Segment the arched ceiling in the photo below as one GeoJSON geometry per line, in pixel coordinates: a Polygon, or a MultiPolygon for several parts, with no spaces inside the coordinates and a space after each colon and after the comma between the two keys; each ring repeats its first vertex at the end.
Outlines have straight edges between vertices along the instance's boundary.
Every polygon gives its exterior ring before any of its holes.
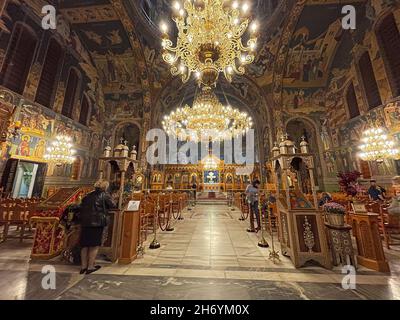
{"type": "MultiPolygon", "coordinates": [[[[267,104],[257,85],[247,78],[242,79],[236,78],[230,83],[222,79],[214,90],[222,104],[230,105],[242,111],[246,112],[252,117],[257,128],[263,128],[270,120],[267,113],[259,111],[266,109],[267,104]]],[[[159,94],[156,99],[152,114],[153,126],[158,126],[161,122],[163,115],[168,114],[176,108],[184,106],[185,104],[192,105],[195,95],[201,90],[195,81],[193,80],[185,84],[183,84],[180,78],[175,78],[159,94]]]]}
{"type": "MultiPolygon", "coordinates": [[[[358,30],[351,35],[341,28],[341,8],[346,4],[354,4],[357,8],[358,19],[363,26],[368,26],[367,0],[288,0],[284,1],[251,0],[253,7],[253,16],[261,22],[258,52],[255,62],[247,68],[246,77],[236,77],[231,85],[227,86],[225,94],[233,96],[247,95],[250,82],[265,102],[256,106],[262,110],[253,111],[263,115],[262,119],[268,119],[266,115],[279,110],[296,114],[323,114],[325,110],[325,92],[330,83],[346,66],[354,40],[363,37],[358,30]],[[277,4],[273,9],[272,3],[277,4]]],[[[162,93],[171,89],[172,80],[179,82],[171,76],[168,66],[162,60],[160,52],[160,34],[158,27],[160,20],[171,19],[170,1],[164,0],[58,0],[61,12],[72,25],[72,32],[76,34],[82,44],[89,52],[97,71],[103,87],[106,105],[114,114],[111,118],[131,116],[135,118],[139,118],[156,106],[162,93]],[[128,113],[121,112],[129,109],[128,113]]],[[[181,93],[177,92],[174,101],[180,101],[181,93]]],[[[251,96],[244,101],[255,101],[251,96]]],[[[247,104],[245,108],[253,108],[247,104]]]]}

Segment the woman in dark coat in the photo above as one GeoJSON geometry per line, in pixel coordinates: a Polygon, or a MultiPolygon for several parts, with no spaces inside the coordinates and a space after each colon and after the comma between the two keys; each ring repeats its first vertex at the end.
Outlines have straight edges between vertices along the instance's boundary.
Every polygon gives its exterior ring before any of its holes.
{"type": "Polygon", "coordinates": [[[106,192],[109,186],[109,182],[100,180],[94,185],[95,190],[84,197],[80,206],[80,212],[81,234],[80,242],[81,248],[81,274],[90,274],[101,268],[94,265],[98,250],[102,243],[103,231],[108,222],[108,210],[116,207],[109,193],[106,192]]]}

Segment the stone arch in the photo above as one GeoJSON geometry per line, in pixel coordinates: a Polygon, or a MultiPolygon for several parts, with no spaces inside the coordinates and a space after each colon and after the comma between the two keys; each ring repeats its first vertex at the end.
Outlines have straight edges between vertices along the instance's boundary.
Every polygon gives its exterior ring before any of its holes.
{"type": "Polygon", "coordinates": [[[132,120],[128,121],[124,121],[119,123],[115,126],[112,137],[112,146],[114,147],[120,143],[121,138],[125,139],[129,142],[127,144],[131,151],[134,144],[139,154],[140,148],[142,128],[140,124],[137,121],[132,120]]]}
{"type": "MultiPolygon", "coordinates": [[[[255,143],[258,150],[258,159],[263,164],[267,159],[269,150],[272,144],[273,134],[273,128],[270,108],[266,98],[262,90],[254,81],[247,77],[235,78],[231,84],[226,81],[221,79],[215,91],[220,100],[224,105],[227,99],[229,104],[238,109],[246,112],[253,118],[256,139],[255,143]],[[263,138],[267,137],[269,143],[264,143],[263,138]],[[265,135],[266,128],[268,128],[268,134],[265,135]]],[[[199,90],[195,81],[193,80],[183,84],[180,78],[174,78],[166,85],[160,91],[154,102],[154,107],[152,111],[152,119],[151,128],[160,128],[162,117],[176,108],[187,104],[191,105],[196,92],[199,90]]]]}
{"type": "Polygon", "coordinates": [[[316,180],[316,185],[322,186],[326,175],[325,167],[322,166],[323,160],[323,139],[328,139],[328,137],[322,137],[323,133],[323,130],[319,130],[319,126],[311,119],[307,117],[301,116],[296,116],[290,118],[286,120],[285,125],[285,129],[289,136],[289,137],[295,144],[298,148],[301,141],[301,138],[304,134],[309,145],[310,152],[314,155],[314,157],[316,172],[315,176],[316,180]]]}

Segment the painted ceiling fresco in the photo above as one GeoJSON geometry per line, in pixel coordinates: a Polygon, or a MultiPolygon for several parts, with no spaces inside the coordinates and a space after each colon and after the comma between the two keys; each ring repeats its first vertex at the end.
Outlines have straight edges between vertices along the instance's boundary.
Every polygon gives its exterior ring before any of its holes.
{"type": "MultiPolygon", "coordinates": [[[[352,0],[348,1],[322,0],[296,0],[278,1],[276,7],[272,7],[272,1],[252,0],[253,15],[261,24],[257,56],[255,62],[247,68],[246,77],[236,77],[229,86],[224,85],[228,94],[246,99],[248,95],[255,96],[251,88],[255,87],[261,93],[262,101],[249,106],[261,108],[260,113],[276,115],[280,112],[286,114],[310,115],[317,119],[324,116],[327,110],[337,103],[337,96],[347,83],[354,47],[361,44],[365,37],[365,33],[369,30],[376,11],[390,4],[382,0],[352,0]],[[358,28],[355,32],[344,31],[341,26],[341,8],[348,3],[356,7],[358,28]]],[[[97,72],[104,93],[105,105],[114,114],[111,118],[117,119],[128,116],[139,118],[151,110],[151,106],[160,105],[159,100],[165,100],[164,93],[168,92],[168,102],[173,104],[179,101],[185,86],[181,85],[177,87],[173,83],[169,68],[162,60],[160,52],[160,33],[158,29],[159,21],[171,18],[171,1],[163,0],[67,0],[58,1],[63,14],[72,25],[72,29],[89,52],[97,72]]],[[[282,119],[275,119],[276,126],[282,126],[282,119]]],[[[341,122],[345,115],[337,113],[336,117],[341,122]]],[[[248,99],[251,103],[256,100],[248,99]]]]}

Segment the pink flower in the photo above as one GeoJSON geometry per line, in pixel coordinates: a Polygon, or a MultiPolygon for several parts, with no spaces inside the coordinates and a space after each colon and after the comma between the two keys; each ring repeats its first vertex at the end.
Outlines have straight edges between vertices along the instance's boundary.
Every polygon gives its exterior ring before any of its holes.
{"type": "Polygon", "coordinates": [[[337,203],[333,202],[329,202],[325,204],[324,203],[323,208],[324,210],[329,213],[344,214],[346,213],[346,211],[345,207],[337,203]]]}

